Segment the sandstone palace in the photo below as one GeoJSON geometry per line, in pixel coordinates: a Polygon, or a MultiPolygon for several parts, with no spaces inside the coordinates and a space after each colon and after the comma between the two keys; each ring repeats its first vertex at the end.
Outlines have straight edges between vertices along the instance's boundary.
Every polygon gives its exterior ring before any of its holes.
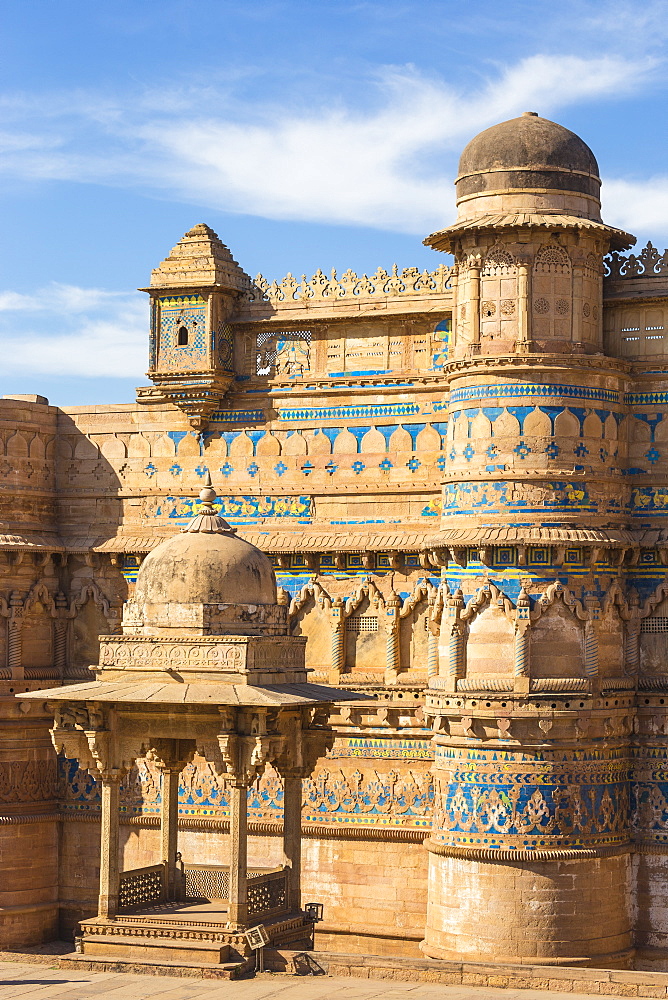
{"type": "Polygon", "coordinates": [[[369,276],[346,271],[272,282],[247,276],[213,230],[201,223],[187,232],[150,276],[149,380],[131,404],[56,408],[38,395],[0,399],[0,949],[75,938],[85,955],[139,952],[206,962],[245,958],[244,929],[264,922],[277,945],[300,946],[307,928],[301,901],[323,904],[315,947],[336,953],[668,971],[668,255],[649,245],[633,254],[634,237],[601,221],[597,161],[585,142],[561,126],[530,112],[478,134],[463,151],[456,181],[458,220],[424,240],[434,251],[432,270],[388,268],[369,276]]]}

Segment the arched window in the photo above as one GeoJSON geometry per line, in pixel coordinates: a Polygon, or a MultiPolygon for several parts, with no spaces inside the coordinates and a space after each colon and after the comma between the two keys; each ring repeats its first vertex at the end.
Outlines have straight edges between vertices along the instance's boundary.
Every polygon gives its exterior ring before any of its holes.
{"type": "Polygon", "coordinates": [[[187,327],[181,326],[178,331],[178,346],[188,346],[188,336],[189,336],[187,327]]]}

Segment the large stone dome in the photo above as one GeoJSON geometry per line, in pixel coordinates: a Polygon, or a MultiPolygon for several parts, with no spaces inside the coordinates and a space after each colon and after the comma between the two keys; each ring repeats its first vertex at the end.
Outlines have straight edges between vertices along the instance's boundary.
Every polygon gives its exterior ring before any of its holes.
{"type": "Polygon", "coordinates": [[[195,531],[186,531],[160,544],[143,561],[137,577],[134,600],[141,604],[275,604],[277,600],[276,582],[271,562],[258,548],[230,533],[206,533],[195,531]]]}
{"type": "Polygon", "coordinates": [[[473,138],[464,149],[460,159],[456,188],[460,216],[503,209],[498,199],[505,198],[508,209],[521,211],[523,198],[527,209],[566,213],[596,219],[600,218],[600,181],[597,161],[587,144],[573,132],[532,112],[527,112],[519,117],[490,127],[473,138]]]}

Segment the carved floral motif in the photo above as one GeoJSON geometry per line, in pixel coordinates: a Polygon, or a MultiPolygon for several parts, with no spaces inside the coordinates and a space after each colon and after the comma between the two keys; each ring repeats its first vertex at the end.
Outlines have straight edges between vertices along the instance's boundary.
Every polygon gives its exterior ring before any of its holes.
{"type": "Polygon", "coordinates": [[[19,803],[44,801],[56,799],[58,790],[58,771],[55,759],[45,759],[41,760],[15,761],[6,761],[0,762],[0,803],[19,803]]]}

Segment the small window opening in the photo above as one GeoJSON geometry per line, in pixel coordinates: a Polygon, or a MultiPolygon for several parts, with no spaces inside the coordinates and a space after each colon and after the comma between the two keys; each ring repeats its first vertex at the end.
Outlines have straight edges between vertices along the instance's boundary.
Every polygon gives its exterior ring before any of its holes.
{"type": "Polygon", "coordinates": [[[181,326],[178,331],[178,346],[188,346],[188,337],[189,335],[187,327],[181,326]]]}

